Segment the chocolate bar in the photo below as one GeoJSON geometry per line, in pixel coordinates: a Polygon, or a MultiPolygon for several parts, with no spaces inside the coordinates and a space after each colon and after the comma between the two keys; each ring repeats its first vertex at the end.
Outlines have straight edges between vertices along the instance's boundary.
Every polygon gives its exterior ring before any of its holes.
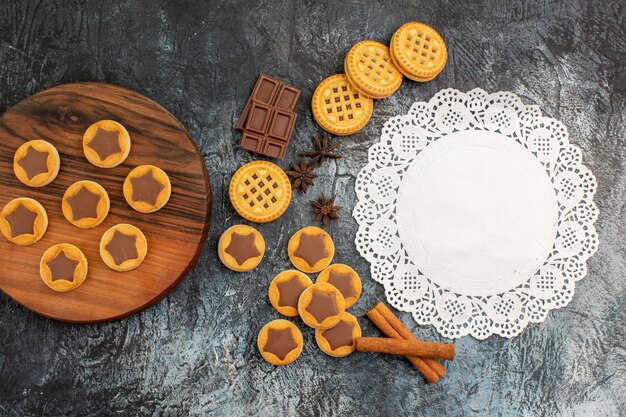
{"type": "Polygon", "coordinates": [[[293,131],[297,116],[294,112],[301,95],[301,91],[280,81],[261,73],[258,79],[241,116],[235,128],[244,132],[239,146],[247,150],[267,156],[276,158],[283,159],[293,131]]]}

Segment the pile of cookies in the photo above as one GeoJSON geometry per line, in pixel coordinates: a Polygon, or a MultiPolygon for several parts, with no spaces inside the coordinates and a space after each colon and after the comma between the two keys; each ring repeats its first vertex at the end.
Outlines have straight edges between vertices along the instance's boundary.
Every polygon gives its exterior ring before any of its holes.
{"type": "MultiPolygon", "coordinates": [[[[102,120],[91,125],[84,133],[82,142],[84,155],[89,162],[98,168],[113,168],[125,161],[131,150],[131,138],[125,127],[119,123],[111,120],[102,120]]],[[[58,292],[66,292],[76,289],[85,281],[88,271],[88,261],[83,252],[76,246],[66,243],[50,246],[43,254],[40,261],[40,277],[47,286],[58,292]]],[[[62,214],[68,222],[80,229],[88,229],[100,225],[108,215],[110,208],[110,200],[107,191],[98,183],[87,180],[81,180],[69,186],[62,197],[62,214]]],[[[19,197],[7,203],[0,214],[0,232],[10,241],[18,245],[31,245],[43,238],[48,226],[48,215],[42,204],[31,198],[19,197]]],[[[144,213],[152,213],[162,208],[169,200],[171,193],[171,183],[166,173],[158,167],[150,165],[141,165],[130,171],[123,184],[123,193],[126,201],[135,210],[144,213]]],[[[103,261],[109,268],[118,271],[127,271],[136,268],[143,262],[148,250],[147,240],[141,230],[131,224],[117,224],[105,231],[100,239],[100,254],[103,261]]],[[[61,165],[61,161],[58,150],[48,141],[37,139],[22,144],[16,151],[14,157],[14,173],[19,181],[30,187],[42,187],[51,183],[58,175],[61,165]]]]}
{"type": "Polygon", "coordinates": [[[337,135],[349,135],[357,132],[365,126],[371,117],[373,108],[373,99],[381,99],[392,95],[401,85],[403,76],[421,82],[432,80],[444,69],[447,59],[447,50],[442,37],[431,27],[419,22],[409,22],[398,29],[393,36],[389,47],[379,42],[368,40],[360,42],[353,46],[344,59],[344,73],[331,76],[322,81],[314,92],[312,103],[313,117],[324,130],[337,135]]]}

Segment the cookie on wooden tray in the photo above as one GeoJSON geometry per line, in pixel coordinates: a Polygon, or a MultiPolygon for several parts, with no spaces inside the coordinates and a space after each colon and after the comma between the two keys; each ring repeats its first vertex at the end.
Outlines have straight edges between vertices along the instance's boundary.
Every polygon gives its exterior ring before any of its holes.
{"type": "Polygon", "coordinates": [[[348,308],[355,304],[361,294],[362,288],[361,279],[355,270],[344,264],[332,264],[323,270],[317,277],[316,282],[326,282],[336,287],[342,294],[346,302],[346,308],[348,308]]]}
{"type": "Polygon", "coordinates": [[[334,257],[335,246],[329,234],[322,229],[314,226],[308,226],[295,233],[291,238],[288,244],[288,255],[293,265],[298,269],[304,272],[309,273],[319,272],[328,266],[334,257]]]}
{"type": "Polygon", "coordinates": [[[431,80],[439,74],[445,66],[447,61],[447,51],[445,43],[439,33],[429,26],[419,22],[409,22],[398,29],[393,36],[391,41],[390,48],[391,56],[395,65],[401,73],[411,79],[422,82],[431,80]]]}
{"type": "Polygon", "coordinates": [[[287,270],[281,272],[274,277],[269,287],[268,294],[270,302],[275,309],[281,314],[288,317],[294,317],[298,316],[298,303],[300,296],[304,290],[313,284],[310,278],[302,272],[295,270],[287,270]]]}
{"type": "Polygon", "coordinates": [[[387,46],[378,42],[367,40],[358,43],[351,48],[344,61],[344,66],[346,75],[350,83],[363,94],[369,97],[377,99],[385,98],[391,95],[400,87],[403,77],[392,61],[389,50],[387,46]]]}
{"type": "Polygon", "coordinates": [[[356,318],[348,312],[344,312],[337,324],[329,329],[324,330],[320,329],[316,329],[315,334],[316,341],[320,350],[329,355],[335,357],[345,357],[355,351],[356,347],[356,339],[362,335],[360,326],[356,318]]]}
{"type": "Polygon", "coordinates": [[[240,216],[252,222],[261,223],[273,221],[282,215],[290,204],[292,193],[291,183],[283,170],[275,164],[264,161],[253,161],[242,166],[236,171],[231,180],[229,188],[229,196],[232,204],[240,216]]]}
{"type": "Polygon", "coordinates": [[[131,146],[131,140],[128,132],[124,126],[117,122],[112,120],[101,120],[91,125],[85,132],[83,136],[83,150],[85,155],[89,162],[98,167],[103,168],[112,168],[120,164],[125,161],[129,154],[131,146]]]}
{"type": "Polygon", "coordinates": [[[60,159],[58,151],[53,145],[46,141],[38,139],[26,142],[19,147],[14,155],[13,166],[15,175],[20,182],[31,187],[41,187],[49,184],[57,177],[60,167],[60,159]]]}
{"type": "Polygon", "coordinates": [[[104,188],[96,182],[84,180],[72,184],[65,192],[62,199],[62,211],[65,218],[72,224],[82,229],[92,228],[102,223],[108,214],[110,207],[110,200],[108,194],[104,188]]]}
{"type": "Polygon", "coordinates": [[[338,74],[329,77],[322,81],[315,90],[312,100],[312,109],[314,117],[317,122],[322,128],[330,133],[337,135],[349,135],[357,132],[363,128],[371,118],[373,107],[373,101],[370,97],[366,97],[352,86],[345,74],[338,74]]]}
{"type": "Polygon", "coordinates": [[[293,362],[300,356],[303,346],[303,339],[301,331],[292,322],[282,319],[278,319],[268,323],[260,330],[257,341],[257,346],[264,360],[273,365],[286,365],[293,362]]]}
{"type": "Polygon", "coordinates": [[[129,224],[117,224],[106,231],[103,235],[100,242],[100,254],[105,264],[110,268],[117,271],[128,271],[137,268],[143,261],[147,253],[148,247],[146,238],[142,231],[136,227],[129,224]]]}
{"type": "Polygon", "coordinates": [[[333,286],[327,283],[315,283],[303,291],[299,299],[298,306],[298,311],[301,318],[305,324],[316,329],[328,329],[336,325],[345,311],[345,300],[339,291],[333,286]]]}
{"type": "Polygon", "coordinates": [[[88,263],[87,259],[81,250],[75,246],[67,243],[61,243],[48,248],[44,253],[40,261],[40,277],[47,286],[57,292],[67,292],[77,288],[86,280],[88,269],[88,263]]]}
{"type": "Polygon", "coordinates": [[[265,251],[265,242],[262,235],[255,229],[246,225],[236,225],[227,229],[221,236],[218,243],[218,256],[222,263],[229,269],[239,272],[249,271],[258,266],[262,259],[265,251]]]}
{"type": "Polygon", "coordinates": [[[157,211],[167,204],[170,198],[172,189],[170,180],[167,174],[161,169],[152,165],[142,165],[133,169],[126,178],[123,185],[123,193],[126,200],[129,205],[138,212],[147,213],[152,213],[157,211]]]}
{"type": "Polygon", "coordinates": [[[33,199],[29,198],[16,198],[5,205],[0,215],[0,231],[8,240],[15,244],[24,246],[33,244],[40,240],[46,232],[48,225],[48,218],[46,210],[40,203],[33,199]]]}

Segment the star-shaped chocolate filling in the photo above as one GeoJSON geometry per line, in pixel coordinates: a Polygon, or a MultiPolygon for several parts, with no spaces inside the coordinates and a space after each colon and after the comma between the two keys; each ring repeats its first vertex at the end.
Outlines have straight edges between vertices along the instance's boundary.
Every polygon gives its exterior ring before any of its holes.
{"type": "Polygon", "coordinates": [[[140,177],[131,178],[130,181],[132,188],[132,200],[138,202],[144,202],[151,205],[155,205],[160,193],[165,187],[164,185],[155,178],[152,170],[150,170],[140,177]]]}
{"type": "Polygon", "coordinates": [[[111,240],[105,247],[107,251],[112,257],[116,265],[120,265],[127,260],[135,259],[139,257],[136,245],[137,235],[127,235],[115,230],[115,231],[111,240]]]}
{"type": "Polygon", "coordinates": [[[283,329],[279,330],[270,328],[268,331],[268,337],[263,349],[266,352],[271,353],[278,357],[280,360],[284,360],[287,355],[294,349],[297,348],[297,344],[294,339],[290,328],[283,329]]]}
{"type": "Polygon", "coordinates": [[[60,251],[58,255],[52,260],[46,263],[51,272],[51,279],[53,282],[58,280],[62,280],[73,281],[76,268],[80,262],[68,258],[64,251],[60,251]]]}
{"type": "Polygon", "coordinates": [[[340,291],[345,298],[357,296],[355,290],[352,284],[352,273],[339,273],[334,271],[330,271],[329,276],[328,283],[332,285],[340,291]]]}
{"type": "Polygon", "coordinates": [[[27,234],[34,235],[34,223],[38,216],[38,213],[28,210],[23,204],[19,204],[17,208],[11,213],[5,216],[6,219],[9,224],[11,231],[11,237],[14,238],[27,234]]]}
{"type": "Polygon", "coordinates": [[[299,244],[294,252],[294,256],[301,258],[311,267],[312,267],[320,260],[328,257],[328,252],[324,244],[324,240],[325,236],[321,234],[319,235],[311,235],[304,233],[300,236],[299,244]]]}
{"type": "Polygon", "coordinates": [[[122,150],[119,141],[119,131],[109,131],[98,127],[94,136],[87,145],[90,148],[96,152],[101,161],[103,161],[110,156],[121,152],[122,150]]]}
{"type": "Polygon", "coordinates": [[[29,180],[40,174],[49,172],[48,171],[47,161],[49,156],[49,152],[41,152],[37,150],[32,146],[28,146],[27,152],[17,163],[24,171],[29,180]]]}
{"type": "Polygon", "coordinates": [[[325,293],[318,291],[312,291],[312,299],[306,309],[317,321],[319,323],[323,322],[327,318],[339,314],[336,303],[336,297],[334,293],[325,293]]]}
{"type": "Polygon", "coordinates": [[[255,234],[251,233],[247,235],[242,235],[234,232],[231,236],[230,244],[226,247],[225,252],[234,258],[239,265],[241,265],[249,259],[259,256],[260,252],[255,243],[255,234]]]}
{"type": "Polygon", "coordinates": [[[72,211],[72,217],[75,222],[85,218],[98,218],[98,212],[97,210],[101,197],[100,195],[93,193],[83,186],[74,196],[70,197],[66,200],[72,211]]]}
{"type": "Polygon", "coordinates": [[[326,330],[322,333],[323,337],[328,341],[333,351],[341,347],[346,346],[352,346],[354,342],[352,335],[354,327],[355,327],[353,323],[341,320],[336,326],[330,329],[326,330]]]}
{"type": "Polygon", "coordinates": [[[300,280],[297,276],[293,276],[290,280],[282,282],[276,284],[278,289],[279,295],[278,305],[282,307],[284,306],[297,307],[300,295],[307,288],[300,280]]]}

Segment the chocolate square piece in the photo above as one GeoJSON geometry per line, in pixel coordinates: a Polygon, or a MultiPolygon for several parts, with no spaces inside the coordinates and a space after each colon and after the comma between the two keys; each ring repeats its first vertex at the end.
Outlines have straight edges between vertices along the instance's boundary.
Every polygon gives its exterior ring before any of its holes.
{"type": "Polygon", "coordinates": [[[265,141],[263,147],[262,151],[260,153],[269,157],[283,159],[285,155],[287,146],[288,143],[268,137],[265,141]]]}
{"type": "Polygon", "coordinates": [[[262,135],[266,134],[272,116],[273,108],[267,105],[255,102],[252,102],[250,107],[249,112],[244,124],[244,130],[251,131],[262,135]]]}
{"type": "Polygon", "coordinates": [[[277,139],[287,142],[290,140],[291,135],[297,116],[295,113],[276,109],[273,114],[271,120],[269,130],[267,134],[271,137],[277,139]]]}
{"type": "Polygon", "coordinates": [[[248,100],[240,117],[236,125],[235,124],[235,129],[239,130],[243,130],[249,111],[252,101],[248,100]]]}
{"type": "Polygon", "coordinates": [[[259,153],[262,151],[265,140],[265,137],[262,135],[258,135],[251,132],[244,132],[240,145],[240,147],[253,152],[259,153]]]}
{"type": "Polygon", "coordinates": [[[271,105],[273,104],[277,93],[279,89],[282,84],[281,82],[268,76],[264,74],[261,74],[258,79],[256,83],[253,91],[251,95],[251,100],[266,104],[271,105]]]}
{"type": "Polygon", "coordinates": [[[301,91],[292,87],[283,84],[277,94],[276,99],[274,104],[276,108],[292,112],[295,108],[299,100],[301,93],[301,91]]]}

